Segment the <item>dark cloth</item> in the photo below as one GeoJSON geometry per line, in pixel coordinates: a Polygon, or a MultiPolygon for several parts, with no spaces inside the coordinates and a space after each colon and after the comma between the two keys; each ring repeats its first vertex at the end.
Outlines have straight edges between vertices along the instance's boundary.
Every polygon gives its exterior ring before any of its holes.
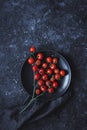
{"type": "Polygon", "coordinates": [[[68,92],[63,95],[63,96],[52,101],[44,102],[44,103],[38,100],[32,103],[27,110],[20,114],[18,114],[18,110],[21,110],[24,106],[12,109],[13,108],[3,110],[1,114],[1,126],[3,126],[3,128],[0,128],[0,130],[16,130],[18,129],[28,120],[29,123],[34,122],[46,116],[52,112],[54,110],[59,107],[63,104],[69,99],[70,99],[71,95],[71,90],[68,90],[70,91],[66,91],[68,92]]]}

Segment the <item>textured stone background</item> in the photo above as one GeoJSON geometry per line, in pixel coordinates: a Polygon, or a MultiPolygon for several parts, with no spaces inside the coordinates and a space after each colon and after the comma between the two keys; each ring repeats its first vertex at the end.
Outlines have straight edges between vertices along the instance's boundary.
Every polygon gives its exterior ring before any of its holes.
{"type": "MultiPolygon", "coordinates": [[[[35,124],[30,124],[29,130],[71,130],[87,130],[86,123],[86,119],[87,113],[86,109],[87,89],[87,51],[87,0],[4,0],[0,0],[0,109],[15,106],[21,104],[28,95],[23,88],[20,78],[21,68],[23,63],[29,55],[28,50],[31,45],[36,45],[37,49],[42,48],[54,49],[64,55],[69,62],[71,66],[73,75],[72,77],[72,81],[74,92],[73,99],[68,102],[60,112],[56,111],[48,117],[37,122],[37,129],[35,124]]],[[[23,129],[28,129],[24,127],[23,129]]]]}

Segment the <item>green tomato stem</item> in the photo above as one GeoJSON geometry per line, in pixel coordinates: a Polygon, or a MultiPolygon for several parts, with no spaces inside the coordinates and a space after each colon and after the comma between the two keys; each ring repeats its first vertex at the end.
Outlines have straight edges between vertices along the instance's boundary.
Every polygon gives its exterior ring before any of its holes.
{"type": "MultiPolygon", "coordinates": [[[[23,113],[31,104],[31,103],[37,99],[39,97],[44,94],[44,92],[39,95],[35,97],[34,98],[35,94],[35,89],[37,85],[37,83],[35,86],[35,79],[33,79],[34,84],[32,85],[34,85],[33,94],[31,99],[27,105],[19,112],[19,114],[23,113]]],[[[30,54],[34,57],[35,61],[36,59],[33,53],[30,54]]],[[[35,72],[33,72],[33,77],[35,74],[35,72]]]]}
{"type": "Polygon", "coordinates": [[[31,99],[27,105],[19,112],[19,114],[23,113],[30,105],[34,100],[35,99],[31,99]]]}
{"type": "Polygon", "coordinates": [[[31,104],[32,102],[36,100],[36,99],[44,94],[44,92],[34,98],[32,98],[29,102],[19,113],[20,114],[24,112],[31,104]]]}
{"type": "MultiPolygon", "coordinates": [[[[33,78],[34,79],[34,86],[32,98],[33,99],[35,92],[35,79],[33,78]]],[[[36,72],[33,72],[33,76],[34,78],[35,73],[36,72]]]]}

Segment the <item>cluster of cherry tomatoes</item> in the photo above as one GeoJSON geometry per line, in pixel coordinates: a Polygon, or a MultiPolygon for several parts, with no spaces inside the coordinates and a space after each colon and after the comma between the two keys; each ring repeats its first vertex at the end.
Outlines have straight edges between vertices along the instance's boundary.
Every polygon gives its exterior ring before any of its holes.
{"type": "Polygon", "coordinates": [[[66,71],[59,68],[58,65],[59,59],[56,57],[50,57],[52,56],[44,57],[44,54],[42,52],[35,54],[36,53],[36,49],[33,45],[33,47],[31,47],[29,51],[33,54],[35,55],[28,58],[28,63],[32,65],[32,69],[35,74],[34,73],[34,78],[37,82],[38,86],[35,91],[36,94],[39,95],[43,92],[49,91],[47,92],[49,93],[53,93],[55,90],[56,89],[60,86],[59,81],[60,79],[66,75],[66,71]],[[45,60],[43,59],[45,58],[45,60]]]}

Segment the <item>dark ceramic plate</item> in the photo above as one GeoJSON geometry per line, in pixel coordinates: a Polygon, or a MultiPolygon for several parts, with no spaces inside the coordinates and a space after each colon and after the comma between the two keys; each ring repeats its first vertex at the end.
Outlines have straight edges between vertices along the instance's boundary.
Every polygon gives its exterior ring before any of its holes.
{"type": "MultiPolygon", "coordinates": [[[[59,59],[59,63],[58,64],[59,68],[63,69],[67,71],[67,75],[60,81],[60,84],[59,88],[57,88],[55,92],[51,94],[47,94],[49,93],[47,92],[38,99],[45,101],[46,99],[46,101],[55,99],[61,96],[66,92],[69,87],[71,79],[71,71],[70,67],[68,63],[64,57],[58,53],[54,51],[40,51],[43,52],[45,57],[49,56],[56,57],[59,59]]],[[[25,89],[29,94],[30,95],[32,95],[33,91],[33,71],[32,73],[31,65],[28,64],[27,60],[26,60],[22,68],[21,73],[21,77],[22,83],[25,89]]]]}

